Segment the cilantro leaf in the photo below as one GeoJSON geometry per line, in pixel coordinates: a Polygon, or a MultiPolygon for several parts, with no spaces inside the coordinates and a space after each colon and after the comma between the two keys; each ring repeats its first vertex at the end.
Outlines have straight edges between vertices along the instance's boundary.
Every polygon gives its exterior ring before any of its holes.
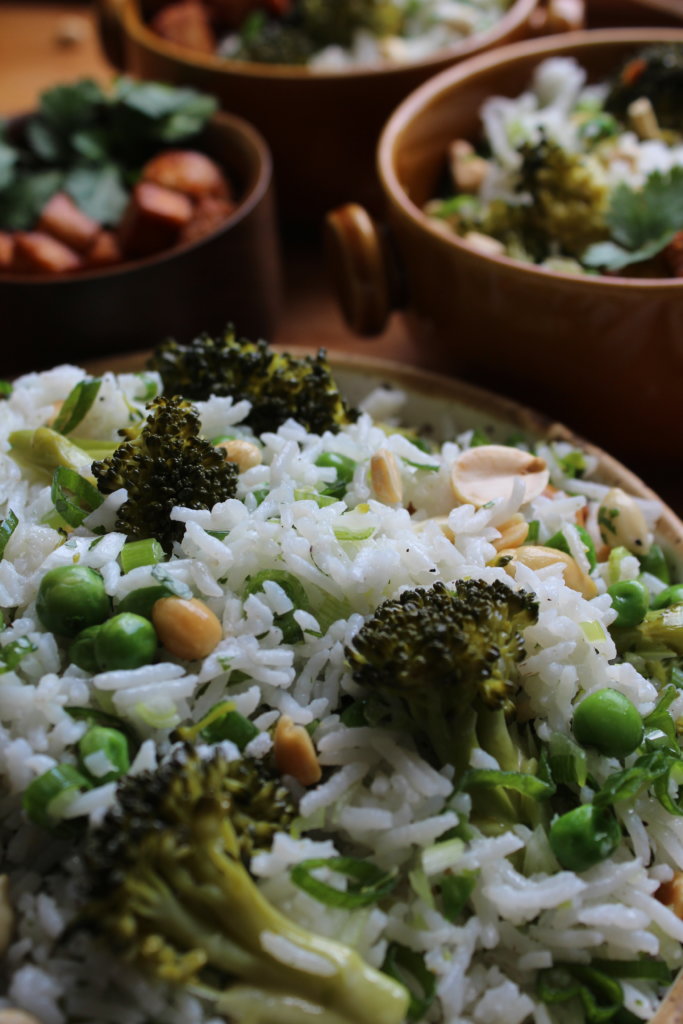
{"type": "Polygon", "coordinates": [[[0,225],[7,230],[27,230],[33,227],[40,214],[41,210],[54,193],[58,191],[62,183],[63,175],[60,170],[44,170],[40,171],[25,172],[0,193],[0,225]]]}
{"type": "Polygon", "coordinates": [[[11,184],[15,177],[16,173],[16,166],[19,154],[15,148],[4,141],[0,140],[0,191],[11,184]]]}
{"type": "Polygon", "coordinates": [[[108,98],[98,84],[92,80],[84,79],[77,82],[52,88],[41,95],[40,104],[40,112],[44,120],[60,132],[65,133],[95,122],[102,107],[107,105],[108,98]]]}
{"type": "Polygon", "coordinates": [[[124,186],[119,168],[113,164],[105,164],[100,166],[86,166],[76,167],[69,171],[64,180],[64,188],[81,210],[101,224],[114,225],[120,220],[128,200],[128,192],[124,186]]]}
{"type": "Polygon", "coordinates": [[[656,171],[650,174],[641,189],[634,189],[622,182],[614,191],[606,218],[612,240],[588,246],[581,259],[586,266],[618,270],[628,265],[651,258],[659,253],[683,227],[683,167],[677,166],[667,173],[656,171]]]}

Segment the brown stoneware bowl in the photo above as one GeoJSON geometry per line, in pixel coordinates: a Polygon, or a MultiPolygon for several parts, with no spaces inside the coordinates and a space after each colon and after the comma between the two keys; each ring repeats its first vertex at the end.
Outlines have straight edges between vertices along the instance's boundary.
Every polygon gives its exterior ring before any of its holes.
{"type": "Polygon", "coordinates": [[[314,71],[301,67],[226,60],[221,57],[196,53],[162,39],[146,25],[146,20],[160,5],[160,0],[97,0],[102,38],[108,57],[121,67],[143,78],[193,86],[215,95],[226,109],[248,119],[261,130],[273,151],[279,211],[290,221],[312,221],[334,205],[349,199],[373,203],[380,194],[374,171],[374,152],[380,129],[393,108],[412,90],[435,73],[464,58],[525,37],[543,25],[543,0],[514,0],[505,16],[493,27],[423,61],[409,64],[356,69],[339,72],[314,71]]]}
{"type": "Polygon", "coordinates": [[[237,206],[218,229],[194,243],[178,246],[156,255],[106,268],[65,275],[24,275],[0,273],[0,313],[3,331],[2,376],[46,367],[62,361],[86,358],[150,346],[170,335],[186,341],[203,329],[219,331],[231,319],[240,333],[257,336],[272,334],[280,305],[280,270],[274,208],[271,159],[266,143],[250,125],[235,117],[218,112],[194,145],[216,159],[235,184],[237,206]]]}
{"type": "Polygon", "coordinates": [[[339,296],[349,324],[364,335],[381,330],[393,306],[406,305],[411,325],[425,345],[437,346],[443,369],[504,392],[557,417],[643,470],[654,462],[683,465],[683,279],[644,279],[569,275],[475,251],[456,236],[441,232],[420,210],[435,193],[451,139],[478,138],[480,105],[490,94],[517,95],[526,87],[537,64],[551,55],[575,56],[594,80],[603,78],[640,45],[664,41],[683,42],[683,29],[626,29],[592,31],[522,43],[471,60],[438,76],[413,93],[390,118],[378,146],[378,164],[386,208],[386,222],[379,227],[360,206],[345,206],[328,217],[329,250],[339,296]]]}

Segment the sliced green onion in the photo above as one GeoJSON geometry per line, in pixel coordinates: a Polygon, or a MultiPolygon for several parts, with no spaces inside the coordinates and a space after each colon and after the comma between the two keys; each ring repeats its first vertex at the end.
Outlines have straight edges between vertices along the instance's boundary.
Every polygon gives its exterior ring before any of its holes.
{"type": "Polygon", "coordinates": [[[364,702],[359,700],[352,703],[341,712],[340,721],[348,728],[355,728],[367,726],[365,715],[365,707],[364,702]]]}
{"type": "Polygon", "coordinates": [[[436,995],[436,976],[426,967],[423,956],[419,953],[397,943],[391,943],[388,947],[382,967],[383,972],[405,986],[410,994],[410,999],[407,1016],[408,1022],[416,1022],[422,1019],[433,1002],[436,995]]]}
{"type": "Polygon", "coordinates": [[[179,718],[177,710],[172,704],[160,708],[151,706],[140,701],[134,708],[135,713],[143,723],[154,729],[165,730],[173,729],[178,724],[179,718]]]}
{"type": "Polygon", "coordinates": [[[19,521],[13,510],[9,509],[6,517],[0,525],[0,561],[4,556],[5,548],[10,538],[18,525],[19,521]]]}
{"type": "MultiPolygon", "coordinates": [[[[583,546],[591,571],[595,568],[597,564],[596,552],[594,543],[590,535],[583,526],[577,525],[576,529],[583,546]]],[[[546,546],[571,554],[567,540],[563,532],[559,530],[550,539],[546,541],[546,546]]]]}
{"type": "Polygon", "coordinates": [[[464,910],[471,895],[475,888],[479,873],[478,871],[465,871],[460,874],[446,875],[440,883],[443,916],[453,923],[456,922],[464,910]]]}
{"type": "Polygon", "coordinates": [[[143,372],[140,372],[135,374],[139,381],[141,390],[135,393],[135,401],[148,402],[158,394],[159,385],[157,380],[152,376],[143,372]]]}
{"type": "Polygon", "coordinates": [[[151,571],[151,575],[158,583],[167,587],[172,595],[185,598],[191,598],[193,595],[190,587],[184,582],[172,576],[163,564],[156,564],[151,571]]]}
{"type": "Polygon", "coordinates": [[[147,538],[126,543],[120,553],[119,558],[123,574],[127,573],[138,567],[157,564],[165,560],[165,553],[160,543],[155,538],[147,538]]]}
{"type": "Polygon", "coordinates": [[[615,1016],[623,1004],[623,992],[617,980],[589,965],[563,963],[539,972],[537,983],[537,994],[541,1001],[549,1004],[566,1002],[571,999],[578,998],[582,1005],[585,1019],[589,1024],[604,1024],[615,1016]]]}
{"type": "Polygon", "coordinates": [[[64,710],[76,721],[84,721],[90,726],[100,726],[123,733],[127,737],[129,748],[132,753],[136,753],[140,742],[130,726],[117,716],[98,708],[74,705],[65,706],[64,710]]]}
{"type": "Polygon", "coordinates": [[[13,391],[13,385],[8,381],[4,380],[0,380],[0,397],[5,398],[9,398],[13,391]]]}
{"type": "Polygon", "coordinates": [[[406,464],[418,470],[429,472],[438,472],[440,468],[440,465],[426,464],[413,461],[405,457],[402,457],[402,461],[406,464]]]}
{"type": "Polygon", "coordinates": [[[0,649],[0,674],[16,669],[24,657],[28,654],[37,651],[37,646],[28,637],[24,636],[12,641],[0,649]]]}
{"type": "Polygon", "coordinates": [[[328,906],[338,907],[350,910],[375,904],[391,892],[397,883],[397,876],[393,873],[387,872],[368,861],[350,857],[334,857],[310,859],[293,866],[291,870],[291,879],[300,888],[320,902],[328,906]],[[351,880],[347,891],[342,891],[316,878],[312,872],[320,868],[326,868],[343,875],[351,880]]]}
{"type": "Polygon", "coordinates": [[[611,549],[608,558],[608,585],[619,581],[621,576],[621,562],[632,554],[623,546],[618,546],[611,549]]]}
{"type": "Polygon", "coordinates": [[[587,467],[585,453],[578,451],[571,451],[565,455],[558,457],[555,451],[558,464],[565,477],[570,478],[581,478],[584,474],[587,467]]]}
{"type": "Polygon", "coordinates": [[[596,958],[591,961],[591,967],[605,974],[615,978],[640,979],[652,980],[667,986],[672,981],[673,973],[664,962],[648,958],[630,961],[622,960],[610,960],[596,958]]]}
{"type": "Polygon", "coordinates": [[[479,428],[475,428],[472,432],[471,438],[469,443],[471,447],[486,446],[491,444],[491,439],[486,432],[479,428]]]}
{"type": "Polygon", "coordinates": [[[586,639],[591,643],[598,643],[607,639],[604,628],[600,622],[596,620],[592,621],[580,622],[579,625],[586,639]]]}
{"type": "Polygon", "coordinates": [[[585,785],[587,778],[587,752],[570,737],[562,733],[553,733],[548,744],[548,762],[553,781],[559,785],[585,785]]]}
{"type": "Polygon", "coordinates": [[[194,743],[199,735],[207,744],[215,744],[225,740],[232,741],[241,752],[253,738],[259,734],[259,729],[247,718],[235,710],[234,704],[230,701],[220,701],[212,707],[200,721],[191,726],[178,729],[177,733],[180,739],[194,743]]]}
{"type": "Polygon", "coordinates": [[[546,799],[553,795],[555,791],[555,785],[535,776],[517,772],[510,772],[492,769],[470,769],[463,778],[462,788],[467,790],[474,786],[481,786],[489,788],[498,786],[518,792],[537,800],[546,799]]]}
{"type": "Polygon", "coordinates": [[[93,484],[79,475],[76,471],[64,466],[60,466],[54,471],[51,489],[51,497],[57,513],[68,525],[74,528],[79,527],[86,517],[103,503],[104,497],[93,484]]]}
{"type": "Polygon", "coordinates": [[[336,472],[336,480],[322,489],[322,494],[338,499],[343,498],[353,477],[357,463],[349,457],[337,452],[324,452],[315,461],[315,466],[334,468],[336,472]]]}
{"type": "Polygon", "coordinates": [[[464,848],[464,843],[459,837],[437,843],[423,850],[421,859],[423,868],[427,875],[433,875],[440,874],[452,868],[461,858],[464,848]]]}
{"type": "Polygon", "coordinates": [[[377,530],[375,525],[361,529],[353,529],[343,526],[333,527],[334,534],[337,540],[342,541],[362,541],[370,538],[377,530]]]}
{"type": "Polygon", "coordinates": [[[250,595],[264,590],[264,583],[273,582],[280,586],[295,607],[290,611],[274,616],[274,623],[282,632],[284,642],[290,644],[299,643],[303,638],[302,630],[294,618],[294,611],[299,609],[311,613],[311,604],[305,589],[297,577],[287,570],[271,569],[258,572],[248,579],[244,593],[245,598],[250,595]]]}
{"type": "Polygon", "coordinates": [[[96,378],[79,381],[68,395],[52,425],[52,429],[64,435],[69,434],[85,417],[96,399],[102,383],[101,379],[96,378]]]}
{"type": "Polygon", "coordinates": [[[318,492],[312,489],[295,489],[294,493],[294,497],[296,501],[305,500],[312,500],[321,508],[337,503],[339,499],[323,492],[318,492]]]}
{"type": "Polygon", "coordinates": [[[352,611],[350,603],[344,598],[338,598],[318,587],[311,587],[312,595],[311,599],[313,612],[320,626],[321,631],[324,635],[333,623],[349,617],[352,611]]]}
{"type": "Polygon", "coordinates": [[[101,726],[92,726],[81,738],[78,745],[79,755],[84,767],[88,770],[87,759],[95,754],[103,753],[112,767],[110,771],[103,775],[96,777],[97,784],[104,784],[118,779],[130,769],[130,755],[127,737],[119,730],[101,726]]]}
{"type": "Polygon", "coordinates": [[[538,542],[540,527],[540,522],[537,520],[533,520],[528,523],[528,532],[524,543],[529,544],[534,544],[538,542]]]}
{"type": "Polygon", "coordinates": [[[230,531],[226,530],[207,530],[206,532],[211,536],[222,541],[228,536],[230,531]]]}
{"type": "Polygon", "coordinates": [[[52,827],[61,816],[62,812],[80,791],[91,788],[90,782],[80,771],[70,764],[57,764],[28,784],[23,796],[23,808],[30,820],[46,828],[52,827]]]}
{"type": "Polygon", "coordinates": [[[654,794],[664,808],[673,815],[683,816],[683,803],[678,797],[673,798],[669,791],[671,781],[679,787],[683,784],[683,759],[677,754],[673,754],[664,749],[657,749],[638,758],[631,767],[610,776],[594,797],[593,802],[595,806],[610,806],[616,803],[633,798],[646,787],[652,786],[654,794]]]}

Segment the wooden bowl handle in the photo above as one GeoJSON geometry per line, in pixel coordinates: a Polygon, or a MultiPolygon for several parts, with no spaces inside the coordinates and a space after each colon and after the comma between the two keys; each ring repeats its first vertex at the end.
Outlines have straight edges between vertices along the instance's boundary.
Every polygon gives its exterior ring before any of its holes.
{"type": "Polygon", "coordinates": [[[120,71],[126,71],[125,46],[125,36],[122,23],[123,11],[126,0],[95,0],[94,9],[101,45],[108,60],[120,71]]]}
{"type": "Polygon", "coordinates": [[[586,0],[545,0],[533,12],[529,25],[532,34],[540,36],[582,29],[586,27],[586,0]]]}
{"type": "Polygon", "coordinates": [[[386,233],[363,207],[354,202],[335,209],[327,214],[325,220],[325,241],[328,266],[344,318],[353,331],[367,337],[378,334],[386,327],[390,312],[400,304],[394,255],[390,249],[386,233]]]}

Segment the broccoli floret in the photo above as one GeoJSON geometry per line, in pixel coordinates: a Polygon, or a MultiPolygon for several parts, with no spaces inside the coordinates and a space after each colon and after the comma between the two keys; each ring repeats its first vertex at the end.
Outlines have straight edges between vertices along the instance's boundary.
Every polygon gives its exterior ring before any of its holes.
{"type": "Polygon", "coordinates": [[[683,132],[683,47],[676,44],[650,46],[627,61],[612,84],[604,105],[606,110],[625,121],[628,115],[628,108],[632,102],[642,97],[649,99],[654,109],[661,127],[683,132]]]}
{"type": "Polygon", "coordinates": [[[250,14],[240,27],[238,48],[232,58],[267,63],[298,65],[306,64],[315,51],[313,42],[305,31],[289,17],[278,19],[268,17],[264,11],[258,10],[250,14]]]}
{"type": "Polygon", "coordinates": [[[519,748],[506,723],[515,716],[518,682],[518,663],[526,656],[521,630],[537,621],[538,605],[534,597],[523,591],[515,592],[499,581],[490,584],[477,580],[457,581],[453,590],[438,582],[432,588],[404,592],[398,599],[385,602],[363,626],[346,652],[354,680],[388,708],[392,722],[408,729],[423,752],[439,765],[451,764],[464,771],[474,745],[488,750],[505,770],[520,770],[519,748]]]}
{"type": "Polygon", "coordinates": [[[598,161],[590,155],[569,152],[553,142],[544,140],[537,145],[526,145],[521,149],[522,161],[516,185],[517,191],[527,197],[526,203],[512,206],[501,201],[493,202],[483,219],[483,230],[505,242],[515,239],[537,260],[542,260],[553,254],[553,242],[565,254],[578,256],[591,244],[606,238],[609,234],[605,219],[609,201],[607,181],[598,161]]]}
{"type": "Polygon", "coordinates": [[[205,761],[188,749],[156,771],[128,778],[119,789],[118,805],[91,835],[84,858],[88,900],[82,922],[106,936],[120,954],[167,982],[191,985],[194,992],[213,1002],[218,1013],[260,1024],[274,1024],[282,1020],[314,1020],[323,1024],[400,1024],[406,1013],[408,993],[401,985],[367,965],[354,951],[336,942],[314,934],[286,918],[265,900],[248,872],[252,853],[268,848],[275,830],[289,828],[294,810],[284,788],[255,761],[229,762],[218,752],[205,761]]]}
{"type": "Polygon", "coordinates": [[[238,338],[230,327],[221,338],[212,338],[204,333],[185,346],[170,339],[157,349],[148,366],[161,374],[165,394],[179,394],[191,400],[205,400],[211,395],[232,396],[235,401],[248,400],[252,406],[246,421],[257,434],[276,430],[289,418],[293,418],[311,432],[337,431],[339,427],[357,418],[355,412],[347,407],[332,377],[324,350],[320,350],[317,355],[300,358],[274,351],[262,340],[254,342],[238,338]]]}
{"type": "Polygon", "coordinates": [[[216,503],[233,497],[236,491],[238,471],[234,463],[226,460],[224,451],[199,436],[200,421],[196,409],[188,402],[178,397],[154,399],[147,407],[149,416],[141,430],[118,447],[111,457],[93,463],[92,472],[100,492],[107,494],[124,487],[129,494],[117,514],[116,529],[135,539],[154,537],[169,553],[174,542],[182,539],[185,527],[183,523],[172,521],[169,514],[175,505],[197,509],[210,509],[216,503]]]}
{"type": "Polygon", "coordinates": [[[320,48],[329,45],[351,46],[356,31],[364,30],[380,38],[401,33],[405,19],[405,13],[400,6],[391,0],[347,0],[343,3],[331,3],[327,0],[300,0],[298,7],[300,14],[302,26],[320,48]]]}

